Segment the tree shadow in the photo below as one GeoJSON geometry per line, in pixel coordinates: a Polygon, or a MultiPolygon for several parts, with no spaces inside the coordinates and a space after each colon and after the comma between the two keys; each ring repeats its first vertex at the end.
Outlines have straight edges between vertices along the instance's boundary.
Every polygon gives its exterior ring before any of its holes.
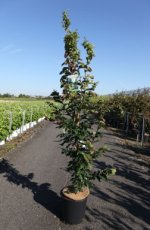
{"type": "Polygon", "coordinates": [[[23,175],[11,164],[6,159],[2,159],[4,160],[0,161],[0,172],[7,181],[23,188],[27,188],[29,190],[33,193],[33,199],[38,203],[48,210],[60,219],[61,219],[61,200],[57,193],[51,190],[50,187],[51,185],[48,183],[39,184],[36,182],[32,181],[34,174],[32,173],[27,174],[29,175],[23,175]]]}
{"type": "MultiPolygon", "coordinates": [[[[87,211],[86,220],[90,222],[92,222],[93,217],[96,220],[100,221],[102,223],[103,229],[122,230],[127,230],[125,229],[132,230],[134,229],[134,226],[132,226],[128,223],[130,218],[125,218],[123,219],[119,218],[119,216],[118,212],[112,209],[108,210],[113,213],[113,215],[108,212],[103,210],[99,210],[95,208],[93,209],[87,207],[87,211]],[[115,219],[114,217],[115,215],[115,219]]],[[[87,228],[87,230],[90,230],[90,228],[87,228]]]]}
{"type": "MultiPolygon", "coordinates": [[[[135,185],[138,185],[148,190],[150,190],[150,182],[144,177],[148,175],[149,171],[147,167],[147,164],[138,160],[135,158],[134,157],[129,159],[127,157],[128,154],[124,156],[122,155],[118,155],[117,153],[117,156],[113,155],[115,156],[107,155],[106,157],[111,159],[115,162],[113,165],[115,168],[116,166],[117,171],[116,175],[126,179],[135,183],[135,185]],[[145,172],[141,171],[139,167],[136,167],[136,165],[143,166],[147,168],[147,172],[145,172]]],[[[103,169],[106,167],[110,168],[113,166],[111,165],[109,165],[102,161],[95,161],[95,164],[94,164],[97,169],[103,169]]]]}
{"type": "MultiPolygon", "coordinates": [[[[93,207],[88,206],[86,214],[86,221],[92,224],[98,222],[102,227],[102,229],[124,230],[129,229],[129,230],[136,229],[136,225],[140,229],[149,229],[150,221],[149,215],[150,213],[150,188],[148,167],[147,162],[138,159],[135,149],[129,148],[124,139],[120,140],[120,139],[115,140],[116,138],[121,136],[108,131],[104,131],[103,141],[106,145],[110,146],[111,150],[103,154],[102,161],[96,160],[94,163],[95,168],[102,169],[113,166],[116,167],[117,171],[116,175],[109,180],[110,183],[103,184],[103,188],[96,184],[93,188],[91,194],[96,201],[96,208],[93,204],[93,207]]],[[[91,230],[88,226],[86,230],[91,230]]]]}
{"type": "MultiPolygon", "coordinates": [[[[108,226],[112,229],[130,229],[132,230],[133,228],[132,222],[134,222],[136,218],[143,221],[143,223],[140,223],[142,229],[148,229],[144,226],[150,225],[150,221],[149,217],[150,209],[149,210],[150,204],[150,184],[148,178],[148,172],[144,172],[140,170],[139,166],[137,167],[135,166],[139,163],[134,159],[129,163],[127,156],[117,154],[112,156],[108,154],[106,157],[111,159],[115,163],[114,165],[117,169],[117,173],[115,177],[110,179],[113,186],[110,190],[110,187],[105,187],[100,190],[98,186],[95,185],[91,194],[99,199],[103,200],[104,207],[102,207],[102,211],[99,209],[95,209],[87,208],[88,212],[86,216],[86,221],[92,222],[93,217],[98,220],[106,226],[108,226]],[[126,216],[121,214],[127,212],[126,216]],[[109,208],[105,211],[104,209],[105,207],[109,208]],[[132,221],[127,221],[130,217],[132,221]],[[122,210],[122,213],[119,211],[122,210]]],[[[104,162],[95,161],[95,168],[102,169],[110,166],[104,162]]]]}
{"type": "Polygon", "coordinates": [[[112,143],[113,148],[108,152],[104,154],[105,160],[103,161],[95,161],[95,167],[98,169],[103,169],[107,166],[108,167],[111,165],[106,164],[106,159],[117,168],[117,172],[115,177],[111,178],[112,187],[106,185],[101,189],[95,185],[91,194],[102,201],[102,207],[98,209],[88,207],[87,210],[86,220],[89,222],[100,221],[104,225],[104,229],[110,228],[115,230],[118,229],[122,230],[127,229],[134,230],[134,223],[139,224],[140,229],[149,229],[146,227],[150,225],[150,220],[149,216],[150,212],[150,188],[149,175],[148,168],[146,162],[140,161],[136,158],[134,153],[130,152],[127,148],[123,148],[123,146],[116,143],[112,143]]]}
{"type": "Polygon", "coordinates": [[[109,130],[109,128],[107,128],[103,133],[105,134],[103,135],[115,137],[124,138],[126,137],[125,131],[123,130],[113,129],[115,130],[109,130]]]}
{"type": "Polygon", "coordinates": [[[106,162],[95,160],[94,163],[94,167],[99,170],[104,170],[106,168],[112,168],[112,165],[106,164],[106,162]]]}
{"type": "Polygon", "coordinates": [[[138,154],[142,154],[146,156],[150,156],[150,146],[144,146],[142,147],[138,146],[128,145],[127,148],[133,151],[138,154]]]}
{"type": "MultiPolygon", "coordinates": [[[[123,146],[125,148],[133,151],[138,154],[142,154],[146,156],[150,156],[150,142],[149,145],[145,146],[140,146],[140,142],[137,142],[136,139],[131,138],[126,136],[122,131],[109,132],[105,131],[104,134],[105,138],[106,137],[112,136],[110,137],[113,138],[117,137],[121,138],[124,143],[125,144],[121,145],[117,143],[115,144],[121,147],[123,146]],[[132,142],[128,142],[128,140],[134,141],[132,142]]],[[[107,144],[111,145],[110,142],[107,144]]]]}
{"type": "Polygon", "coordinates": [[[115,144],[116,148],[114,148],[114,143],[111,144],[107,142],[104,144],[111,146],[111,150],[110,148],[109,153],[120,155],[114,159],[114,158],[107,155],[106,157],[109,158],[111,158],[116,161],[119,161],[119,159],[124,160],[128,160],[129,164],[130,163],[134,161],[134,163],[136,163],[141,166],[145,167],[149,167],[150,165],[150,153],[147,153],[146,153],[144,149],[140,152],[140,149],[142,148],[137,148],[139,149],[139,153],[138,151],[137,153],[134,147],[133,148],[127,145],[116,143],[115,144]],[[122,157],[121,155],[122,153],[122,157]],[[147,155],[149,154],[149,156],[147,155]],[[138,153],[140,154],[137,154],[138,153]],[[145,157],[146,156],[148,157],[145,157]]]}
{"type": "MultiPolygon", "coordinates": [[[[92,195],[93,195],[99,198],[104,201],[107,208],[107,210],[106,211],[103,207],[102,209],[102,213],[100,209],[92,209],[88,208],[88,214],[93,217],[101,220],[101,222],[107,224],[112,229],[133,229],[132,222],[134,222],[136,218],[143,221],[143,222],[140,223],[141,227],[141,229],[147,229],[145,225],[150,225],[149,213],[150,211],[149,207],[150,205],[149,194],[148,190],[147,192],[137,187],[132,186],[122,182],[116,182],[115,180],[115,183],[116,189],[108,189],[107,192],[101,191],[100,192],[99,188],[95,186],[93,190],[92,195]],[[129,224],[129,219],[131,219],[130,223],[129,224]],[[124,215],[125,211],[126,209],[126,215],[125,213],[124,215]],[[121,227],[122,224],[122,228],[121,227]]],[[[89,216],[87,220],[91,220],[89,216]]]]}

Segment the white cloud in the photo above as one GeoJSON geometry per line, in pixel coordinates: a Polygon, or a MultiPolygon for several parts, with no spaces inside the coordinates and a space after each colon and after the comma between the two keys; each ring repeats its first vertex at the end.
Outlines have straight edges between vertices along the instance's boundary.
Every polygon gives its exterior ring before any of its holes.
{"type": "Polygon", "coordinates": [[[2,47],[0,51],[4,53],[7,52],[8,52],[13,49],[14,45],[10,44],[9,44],[6,46],[2,47]]]}
{"type": "Polygon", "coordinates": [[[24,50],[20,48],[16,48],[13,44],[9,44],[5,46],[0,49],[0,53],[3,54],[7,55],[11,54],[15,54],[20,53],[24,50]]]}
{"type": "Polygon", "coordinates": [[[9,50],[9,54],[15,54],[20,53],[24,50],[20,48],[15,48],[17,49],[12,49],[10,52],[9,50]]]}

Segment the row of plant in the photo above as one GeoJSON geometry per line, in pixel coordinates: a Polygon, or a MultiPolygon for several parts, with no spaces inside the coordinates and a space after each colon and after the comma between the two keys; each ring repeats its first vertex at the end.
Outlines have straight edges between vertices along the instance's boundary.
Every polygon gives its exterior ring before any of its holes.
{"type": "Polygon", "coordinates": [[[126,128],[128,122],[129,129],[132,131],[136,131],[140,128],[141,128],[143,117],[145,120],[145,132],[150,134],[150,95],[149,91],[145,90],[143,92],[137,91],[134,95],[134,92],[132,95],[128,95],[122,92],[111,96],[105,96],[107,97],[101,96],[97,96],[93,97],[92,102],[93,103],[98,114],[103,114],[103,118],[105,119],[106,124],[115,127],[123,129],[127,129],[126,128]]]}
{"type": "Polygon", "coordinates": [[[38,121],[39,118],[43,117],[47,117],[50,119],[54,118],[53,117],[52,109],[43,101],[32,101],[24,102],[26,101],[22,102],[1,102],[0,105],[0,140],[4,140],[15,130],[26,124],[34,121],[38,121]]]}

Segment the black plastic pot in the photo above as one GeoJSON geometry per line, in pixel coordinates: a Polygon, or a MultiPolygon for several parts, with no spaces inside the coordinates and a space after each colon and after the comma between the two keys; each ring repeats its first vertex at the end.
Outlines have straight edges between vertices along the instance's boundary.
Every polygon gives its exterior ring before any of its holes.
{"type": "Polygon", "coordinates": [[[84,199],[78,201],[70,199],[64,196],[64,195],[61,190],[62,207],[62,217],[65,222],[71,224],[80,224],[82,220],[85,215],[85,211],[86,207],[87,197],[84,199]]]}

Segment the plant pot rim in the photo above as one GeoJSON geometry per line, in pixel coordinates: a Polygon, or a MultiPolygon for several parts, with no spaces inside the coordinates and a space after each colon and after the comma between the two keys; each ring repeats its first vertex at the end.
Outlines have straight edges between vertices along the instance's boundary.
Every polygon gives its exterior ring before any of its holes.
{"type": "Polygon", "coordinates": [[[81,191],[76,193],[69,191],[71,190],[71,186],[66,186],[68,187],[64,187],[61,191],[61,195],[67,199],[77,201],[79,202],[84,200],[85,199],[89,196],[90,192],[88,187],[83,188],[83,191],[81,191]]]}

